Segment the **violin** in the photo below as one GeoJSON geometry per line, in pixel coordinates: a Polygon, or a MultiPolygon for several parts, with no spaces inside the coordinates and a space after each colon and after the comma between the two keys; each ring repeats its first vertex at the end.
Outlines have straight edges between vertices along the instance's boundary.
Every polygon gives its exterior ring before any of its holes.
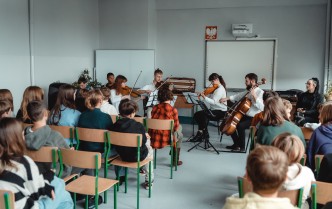
{"type": "Polygon", "coordinates": [[[246,96],[249,94],[251,90],[258,86],[266,83],[266,79],[262,78],[261,82],[258,83],[250,89],[248,91],[241,99],[232,106],[225,116],[221,125],[220,126],[220,130],[221,132],[227,134],[225,135],[230,135],[234,133],[236,131],[236,127],[243,117],[249,110],[252,104],[251,100],[246,96]]]}
{"type": "Polygon", "coordinates": [[[136,97],[140,97],[141,95],[142,94],[138,91],[136,90],[132,90],[134,89],[127,86],[124,87],[120,89],[122,90],[120,92],[123,96],[128,95],[129,95],[136,98],[136,97]]]}
{"type": "Polygon", "coordinates": [[[214,84],[213,86],[209,87],[206,88],[202,93],[205,95],[213,94],[215,90],[219,87],[218,84],[214,84]]]}

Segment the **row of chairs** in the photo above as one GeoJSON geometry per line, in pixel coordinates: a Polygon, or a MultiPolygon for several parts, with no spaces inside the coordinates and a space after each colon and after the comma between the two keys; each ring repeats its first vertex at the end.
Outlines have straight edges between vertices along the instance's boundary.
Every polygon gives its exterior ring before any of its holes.
{"type": "MultiPolygon", "coordinates": [[[[317,181],[313,181],[311,187],[311,207],[312,209],[316,209],[317,208],[317,204],[321,204],[323,205],[327,203],[332,201],[332,197],[331,193],[332,189],[332,183],[329,183],[317,181]]],[[[296,190],[280,190],[278,194],[278,197],[286,197],[290,199],[291,203],[295,206],[301,209],[302,203],[303,188],[300,189],[296,190]]],[[[252,184],[247,179],[242,177],[238,177],[238,185],[239,197],[242,198],[246,193],[251,192],[253,191],[252,184]]]]}

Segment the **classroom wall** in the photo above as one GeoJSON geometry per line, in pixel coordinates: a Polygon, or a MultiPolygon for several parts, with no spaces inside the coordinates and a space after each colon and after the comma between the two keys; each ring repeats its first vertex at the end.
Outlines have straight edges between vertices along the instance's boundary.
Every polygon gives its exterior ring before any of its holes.
{"type": "MultiPolygon", "coordinates": [[[[71,83],[77,80],[80,73],[86,68],[90,70],[92,76],[92,70],[94,66],[94,50],[99,48],[99,26],[98,1],[92,0],[30,0],[31,4],[32,23],[31,28],[33,35],[31,44],[32,54],[34,58],[34,84],[42,87],[45,91],[45,101],[47,102],[48,87],[50,83],[58,81],[71,83]]],[[[8,88],[14,93],[15,112],[18,110],[24,89],[31,84],[30,79],[29,28],[28,13],[29,1],[17,0],[1,0],[0,3],[0,60],[2,70],[5,70],[7,76],[0,76],[0,88],[8,88]]]]}

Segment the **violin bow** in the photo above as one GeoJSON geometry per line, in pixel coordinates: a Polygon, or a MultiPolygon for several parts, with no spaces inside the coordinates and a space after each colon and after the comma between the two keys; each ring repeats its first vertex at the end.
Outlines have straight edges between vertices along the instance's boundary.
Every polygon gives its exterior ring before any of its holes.
{"type": "Polygon", "coordinates": [[[156,91],[162,86],[167,83],[167,79],[168,81],[172,76],[171,74],[170,77],[167,78],[159,87],[154,90],[155,91],[156,91]]]}
{"type": "Polygon", "coordinates": [[[141,76],[142,70],[141,70],[135,82],[133,87],[132,87],[130,92],[129,94],[130,96],[132,92],[140,76],[141,76]]]}

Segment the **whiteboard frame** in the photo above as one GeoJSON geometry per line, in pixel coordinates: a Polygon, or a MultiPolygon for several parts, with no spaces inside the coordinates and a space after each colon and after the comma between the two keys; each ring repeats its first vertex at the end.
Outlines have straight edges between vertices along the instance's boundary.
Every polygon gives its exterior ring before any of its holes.
{"type": "MultiPolygon", "coordinates": [[[[270,90],[274,90],[276,87],[276,81],[277,61],[277,51],[278,39],[276,38],[254,38],[256,39],[248,38],[239,38],[241,39],[231,40],[205,40],[205,51],[204,70],[204,84],[205,88],[209,85],[207,84],[208,76],[210,75],[207,75],[208,71],[207,70],[207,43],[210,42],[238,42],[251,41],[255,42],[266,41],[270,41],[274,44],[273,48],[273,55],[271,79],[271,88],[268,89],[270,90]]],[[[245,88],[230,88],[226,90],[228,91],[232,91],[234,92],[241,91],[245,88]]]]}

